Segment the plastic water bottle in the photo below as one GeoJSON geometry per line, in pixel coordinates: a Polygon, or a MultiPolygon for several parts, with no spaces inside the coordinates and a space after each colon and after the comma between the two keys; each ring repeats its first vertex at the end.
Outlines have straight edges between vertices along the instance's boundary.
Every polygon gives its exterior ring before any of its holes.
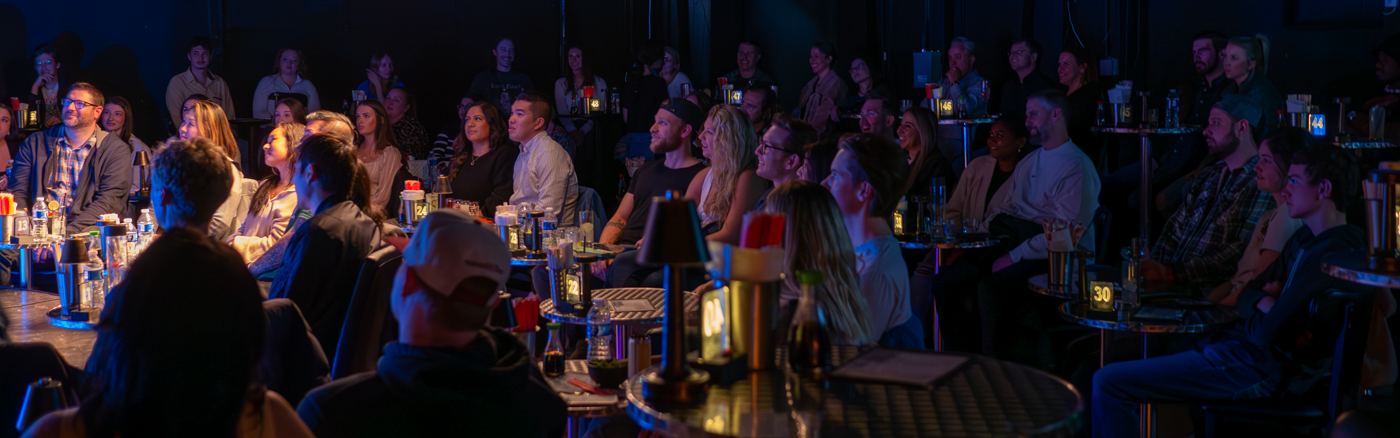
{"type": "Polygon", "coordinates": [[[31,235],[37,239],[43,239],[47,238],[49,229],[48,218],[48,213],[44,197],[36,197],[33,207],[32,223],[31,230],[31,235]]]}
{"type": "Polygon", "coordinates": [[[1175,89],[1171,89],[1168,94],[1166,100],[1166,128],[1180,128],[1179,108],[1180,100],[1177,92],[1175,89]]]}
{"type": "Polygon", "coordinates": [[[143,250],[150,244],[154,237],[155,225],[155,221],[150,209],[146,208],[142,209],[137,221],[138,247],[138,251],[143,250]]]}
{"type": "Polygon", "coordinates": [[[611,311],[605,299],[598,298],[593,300],[593,307],[588,316],[588,327],[587,332],[589,340],[589,350],[588,357],[589,361],[600,360],[613,360],[612,347],[611,311]]]}

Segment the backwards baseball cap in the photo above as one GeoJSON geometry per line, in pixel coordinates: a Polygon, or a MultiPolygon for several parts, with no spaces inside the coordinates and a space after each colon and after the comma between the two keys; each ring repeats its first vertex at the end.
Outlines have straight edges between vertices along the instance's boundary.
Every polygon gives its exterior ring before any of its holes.
{"type": "Polygon", "coordinates": [[[427,215],[420,223],[414,236],[404,244],[402,239],[390,240],[403,254],[403,263],[409,270],[409,282],[420,282],[424,288],[454,301],[463,303],[489,311],[496,303],[498,292],[509,278],[511,253],[500,239],[480,221],[459,210],[441,209],[427,215]],[[481,276],[496,285],[488,291],[478,287],[470,287],[466,280],[481,276]]]}
{"type": "Polygon", "coordinates": [[[682,98],[672,98],[659,108],[671,113],[692,127],[692,131],[697,136],[702,129],[706,116],[698,106],[686,99],[682,98]]]}
{"type": "Polygon", "coordinates": [[[1378,58],[1380,53],[1385,53],[1389,56],[1396,59],[1400,59],[1400,34],[1395,34],[1385,39],[1382,43],[1372,50],[1372,55],[1378,58]]]}
{"type": "Polygon", "coordinates": [[[1243,119],[1249,122],[1251,126],[1260,126],[1262,111],[1260,104],[1258,100],[1244,95],[1232,94],[1221,97],[1223,98],[1212,107],[1223,111],[1237,119],[1243,119]]]}

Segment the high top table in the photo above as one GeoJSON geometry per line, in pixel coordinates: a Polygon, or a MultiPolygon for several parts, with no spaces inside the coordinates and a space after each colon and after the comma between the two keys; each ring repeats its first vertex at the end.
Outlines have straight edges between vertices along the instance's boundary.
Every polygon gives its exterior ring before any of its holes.
{"type": "Polygon", "coordinates": [[[1117,126],[1097,126],[1090,128],[1093,133],[1104,133],[1138,135],[1141,141],[1140,154],[1140,181],[1139,192],[1140,236],[1145,248],[1150,248],[1149,237],[1150,222],[1149,215],[1149,207],[1153,198],[1151,183],[1153,171],[1151,163],[1151,143],[1149,137],[1155,135],[1183,135],[1199,131],[1202,127],[1190,125],[1182,125],[1178,128],[1121,127],[1117,126]]]}
{"type": "Polygon", "coordinates": [[[994,123],[997,116],[988,116],[990,117],[970,118],[950,118],[946,119],[942,118],[938,119],[938,124],[943,125],[960,125],[963,136],[963,168],[966,168],[970,160],[971,145],[973,138],[973,129],[976,125],[994,123]]]}
{"type": "Polygon", "coordinates": [[[52,344],[67,364],[80,369],[84,368],[97,338],[97,333],[93,330],[76,330],[61,328],[51,324],[45,314],[51,309],[59,305],[59,297],[53,293],[22,289],[5,288],[0,290],[0,311],[8,322],[8,334],[12,342],[19,343],[42,342],[52,344]]]}

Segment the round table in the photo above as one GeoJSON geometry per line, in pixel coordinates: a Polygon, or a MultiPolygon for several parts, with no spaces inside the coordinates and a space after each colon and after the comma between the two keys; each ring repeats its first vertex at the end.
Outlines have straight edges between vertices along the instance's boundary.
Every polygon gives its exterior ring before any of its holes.
{"type": "MultiPolygon", "coordinates": [[[[934,249],[935,265],[935,274],[939,273],[937,268],[943,264],[942,251],[946,249],[973,249],[994,246],[1000,242],[996,239],[987,239],[963,241],[955,239],[929,242],[900,242],[902,248],[909,249],[934,249]]],[[[936,299],[932,306],[933,326],[932,324],[933,351],[942,351],[943,348],[936,299]]]]}
{"type": "MultiPolygon", "coordinates": [[[[1238,313],[1234,308],[1218,305],[1204,309],[1186,311],[1181,321],[1151,320],[1135,320],[1129,315],[1119,319],[1117,312],[1094,312],[1089,309],[1089,304],[1084,302],[1069,302],[1061,305],[1060,312],[1062,318],[1084,326],[1100,329],[1100,368],[1105,365],[1107,346],[1107,331],[1111,330],[1143,333],[1142,358],[1148,359],[1148,334],[1159,333],[1202,333],[1215,330],[1238,319],[1238,313]]],[[[1155,415],[1150,404],[1141,404],[1140,429],[1144,437],[1155,436],[1155,415]]],[[[1152,300],[1144,300],[1146,305],[1151,305],[1152,300]]]]}
{"type": "MultiPolygon", "coordinates": [[[[1074,289],[1067,290],[1062,287],[1048,285],[1048,274],[1039,274],[1028,278],[1027,287],[1032,291],[1044,295],[1062,299],[1075,300],[1079,299],[1078,291],[1074,289]]],[[[1190,291],[1168,281],[1153,281],[1149,280],[1144,283],[1144,290],[1138,297],[1151,300],[1153,296],[1180,296],[1189,295],[1190,291]]],[[[1106,281],[1116,283],[1121,283],[1121,272],[1109,266],[1101,265],[1090,265],[1088,269],[1092,281],[1106,281]]]]}
{"type": "Polygon", "coordinates": [[[1348,142],[1340,142],[1330,143],[1344,149],[1360,150],[1373,149],[1388,149],[1400,147],[1399,145],[1386,141],[1352,141],[1348,142]]]}
{"type": "MultiPolygon", "coordinates": [[[[1141,141],[1140,154],[1140,193],[1150,193],[1152,173],[1152,166],[1148,165],[1151,161],[1150,141],[1149,137],[1153,135],[1182,135],[1199,131],[1202,127],[1191,125],[1182,125],[1177,128],[1120,127],[1116,126],[1099,126],[1091,127],[1092,132],[1101,133],[1138,135],[1141,141]]],[[[1153,203],[1147,202],[1139,202],[1140,206],[1139,212],[1140,216],[1140,233],[1144,246],[1148,248],[1148,230],[1150,230],[1149,215],[1149,206],[1153,203]]]]}
{"type": "Polygon", "coordinates": [[[1386,288],[1400,288],[1400,270],[1395,271],[1371,267],[1368,257],[1364,251],[1351,250],[1349,251],[1330,254],[1324,257],[1323,261],[1322,270],[1331,276],[1355,283],[1386,288]]]}
{"type": "Polygon", "coordinates": [[[54,245],[62,242],[57,239],[49,239],[48,241],[44,241],[32,243],[20,244],[6,242],[0,243],[0,250],[19,250],[18,260],[20,276],[19,283],[21,288],[28,288],[32,286],[34,274],[33,269],[33,262],[35,250],[46,248],[52,248],[54,245]]]}
{"type": "MultiPolygon", "coordinates": [[[[641,427],[655,431],[667,431],[676,436],[799,436],[792,419],[798,415],[825,437],[865,436],[905,436],[910,437],[1039,435],[1063,429],[1083,408],[1083,400],[1070,383],[1034,368],[981,356],[971,356],[969,361],[929,389],[889,384],[833,380],[822,382],[796,378],[782,371],[754,372],[748,378],[729,385],[711,384],[702,405],[684,408],[667,408],[648,403],[642,395],[641,372],[626,383],[627,412],[641,427]],[[794,410],[792,399],[804,408],[794,410]]],[[[838,365],[860,354],[856,346],[834,346],[832,364],[838,365]]]]}
{"type": "Polygon", "coordinates": [[[49,310],[60,304],[58,294],[33,290],[13,288],[0,288],[0,313],[9,321],[8,332],[11,341],[18,343],[46,342],[52,345],[62,357],[67,364],[80,369],[84,368],[97,338],[97,332],[90,330],[74,330],[58,327],[49,323],[46,315],[49,310]]]}
{"type": "MultiPolygon", "coordinates": [[[[616,415],[625,408],[625,402],[623,397],[619,396],[617,403],[607,404],[578,404],[566,402],[567,406],[568,426],[569,431],[567,436],[580,436],[581,430],[581,423],[578,419],[605,417],[616,415]]],[[[546,382],[552,389],[561,394],[572,394],[585,393],[583,389],[575,387],[566,382],[570,379],[577,379],[591,385],[598,385],[588,374],[587,360],[571,359],[565,361],[565,374],[555,377],[544,376],[546,382]]],[[[543,373],[543,360],[535,363],[543,373]]],[[[613,392],[621,392],[616,388],[601,388],[613,392]]]]}
{"type": "MultiPolygon", "coordinates": [[[[633,326],[646,325],[655,325],[663,323],[665,316],[665,289],[659,288],[608,288],[592,290],[591,295],[594,299],[604,299],[609,301],[622,300],[646,300],[653,309],[648,311],[614,312],[611,318],[613,330],[614,356],[618,359],[627,359],[627,343],[633,326]]],[[[543,298],[540,303],[540,311],[543,318],[555,322],[582,325],[588,325],[587,315],[568,315],[557,313],[552,298],[543,298]]],[[[684,297],[684,306],[686,313],[698,312],[700,299],[697,295],[686,292],[680,292],[684,297]]]]}
{"type": "Polygon", "coordinates": [[[939,119],[938,122],[941,125],[958,125],[961,127],[963,136],[963,163],[965,169],[970,161],[971,144],[973,139],[973,127],[980,124],[985,124],[992,123],[996,121],[997,116],[987,116],[989,117],[971,118],[961,118],[939,119]]]}

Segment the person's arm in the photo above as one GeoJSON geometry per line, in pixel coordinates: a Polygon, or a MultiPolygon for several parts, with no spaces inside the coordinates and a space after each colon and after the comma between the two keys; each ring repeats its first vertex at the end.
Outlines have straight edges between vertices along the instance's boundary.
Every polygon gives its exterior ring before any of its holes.
{"type": "Polygon", "coordinates": [[[484,212],[488,206],[492,209],[499,205],[509,201],[514,191],[513,178],[514,166],[519,154],[519,149],[514,146],[501,146],[509,149],[501,151],[501,156],[494,162],[493,175],[494,188],[491,194],[485,199],[480,206],[484,212]]]}
{"type": "Polygon", "coordinates": [[[738,181],[732,196],[730,206],[720,230],[707,236],[705,240],[722,242],[732,245],[738,245],[743,225],[743,215],[749,212],[765,192],[765,180],[758,177],[754,171],[746,170],[740,174],[738,181]]]}
{"type": "Polygon", "coordinates": [[[540,155],[537,168],[529,170],[537,175],[535,179],[539,185],[539,202],[542,207],[553,207],[556,213],[562,212],[569,185],[569,176],[572,171],[572,164],[566,152],[560,147],[552,147],[548,148],[538,145],[535,154],[540,155]]]}
{"type": "Polygon", "coordinates": [[[313,83],[303,80],[306,82],[306,92],[308,101],[307,106],[308,112],[320,111],[322,107],[318,91],[313,83]]]}
{"type": "Polygon", "coordinates": [[[257,84],[252,100],[252,113],[254,118],[263,119],[267,119],[272,118],[272,111],[275,110],[269,108],[269,97],[272,92],[272,88],[273,80],[281,80],[276,78],[276,75],[264,76],[257,84]]]}
{"type": "Polygon", "coordinates": [[[101,155],[95,149],[90,160],[102,157],[103,163],[94,163],[93,172],[100,172],[98,184],[92,202],[83,209],[76,217],[69,219],[66,229],[69,234],[80,233],[86,228],[95,224],[100,215],[107,213],[121,213],[125,208],[131,186],[132,165],[130,147],[115,136],[110,134],[99,147],[112,149],[101,155]]]}
{"type": "MultiPolygon", "coordinates": [[[[208,228],[209,236],[218,240],[222,240],[234,232],[233,226],[236,221],[237,209],[242,193],[242,182],[241,173],[234,171],[234,180],[227,198],[219,207],[215,212],[209,224],[208,228]]],[[[231,162],[229,166],[234,166],[231,162]]]]}
{"type": "Polygon", "coordinates": [[[633,194],[629,192],[625,194],[618,207],[615,213],[609,220],[602,232],[599,243],[614,244],[619,240],[621,232],[626,226],[634,207],[635,200],[633,194]]]}
{"type": "Polygon", "coordinates": [[[284,254],[288,246],[297,232],[310,216],[310,212],[305,210],[296,210],[284,234],[259,257],[248,265],[248,269],[256,277],[275,270],[281,267],[284,254]]]}
{"type": "Polygon", "coordinates": [[[17,209],[27,209],[32,202],[32,196],[30,182],[32,167],[36,158],[38,148],[42,139],[47,136],[44,130],[28,137],[18,149],[7,185],[15,199],[17,209]]]}
{"type": "Polygon", "coordinates": [[[1256,196],[1238,196],[1227,214],[1229,227],[1218,235],[1205,237],[1222,243],[1214,246],[1214,250],[1206,251],[1199,255],[1179,262],[1167,262],[1173,273],[1184,277],[1189,281],[1204,278],[1227,276],[1232,273],[1240,256],[1247,246],[1260,218],[1264,212],[1273,208],[1272,197],[1265,192],[1255,190],[1256,196]]]}
{"type": "Polygon", "coordinates": [[[256,213],[250,211],[247,218],[240,227],[238,233],[230,238],[230,245],[245,258],[245,262],[249,260],[255,260],[269,248],[279,241],[286,232],[291,221],[296,205],[297,198],[294,194],[275,201],[269,208],[268,214],[272,215],[273,223],[269,233],[263,236],[249,235],[246,230],[256,213]]]}

